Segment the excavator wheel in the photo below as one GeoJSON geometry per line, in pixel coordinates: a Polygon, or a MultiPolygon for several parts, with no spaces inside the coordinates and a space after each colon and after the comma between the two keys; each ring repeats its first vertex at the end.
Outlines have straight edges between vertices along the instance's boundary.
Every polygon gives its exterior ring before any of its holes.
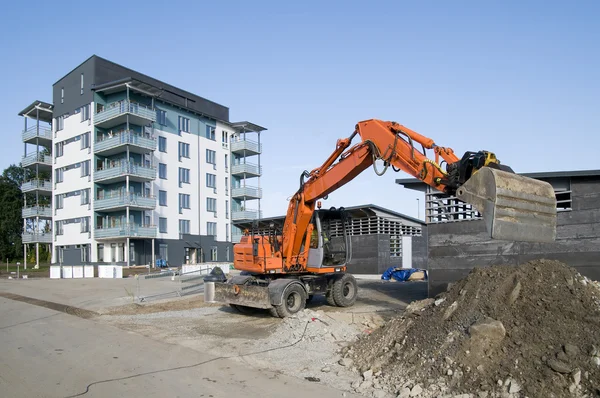
{"type": "Polygon", "coordinates": [[[283,294],[282,301],[281,305],[274,306],[277,313],[280,318],[283,318],[291,316],[304,309],[306,304],[306,293],[303,287],[296,283],[292,283],[285,290],[283,294]]]}
{"type": "Polygon", "coordinates": [[[331,291],[331,295],[337,306],[342,307],[347,307],[352,306],[355,302],[357,298],[358,292],[358,287],[355,278],[350,274],[344,274],[341,278],[337,279],[333,284],[331,291]]]}

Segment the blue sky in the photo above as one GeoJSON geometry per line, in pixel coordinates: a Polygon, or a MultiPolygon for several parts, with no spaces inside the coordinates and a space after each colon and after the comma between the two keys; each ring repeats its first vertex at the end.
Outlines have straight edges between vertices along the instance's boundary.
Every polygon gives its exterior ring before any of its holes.
{"type": "MultiPolygon", "coordinates": [[[[300,171],[318,166],[333,151],[337,138],[349,136],[357,121],[373,118],[397,121],[459,152],[488,149],[518,172],[591,169],[600,168],[596,150],[600,143],[600,99],[599,2],[517,1],[495,2],[315,1],[293,2],[242,1],[194,2],[103,2],[98,3],[30,1],[5,5],[0,26],[1,73],[4,94],[0,98],[0,111],[4,120],[3,143],[0,147],[0,169],[19,161],[24,149],[19,136],[24,122],[16,114],[35,99],[50,101],[52,84],[93,53],[230,107],[231,120],[248,120],[269,128],[263,135],[263,207],[265,217],[285,213],[288,198],[297,190],[300,171]]],[[[394,185],[394,180],[409,175],[390,171],[380,178],[369,169],[343,188],[330,195],[324,206],[346,206],[373,203],[416,217],[419,194],[394,185]]]]}

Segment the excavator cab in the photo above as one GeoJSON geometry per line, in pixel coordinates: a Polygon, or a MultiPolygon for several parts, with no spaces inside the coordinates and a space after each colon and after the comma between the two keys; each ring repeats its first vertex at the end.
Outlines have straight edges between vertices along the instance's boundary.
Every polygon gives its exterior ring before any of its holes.
{"type": "Polygon", "coordinates": [[[347,232],[347,226],[348,216],[346,212],[343,208],[338,209],[333,208],[326,210],[315,210],[312,220],[313,226],[313,230],[311,235],[307,266],[312,268],[339,267],[345,266],[350,261],[351,255],[351,248],[350,239],[347,232]]]}

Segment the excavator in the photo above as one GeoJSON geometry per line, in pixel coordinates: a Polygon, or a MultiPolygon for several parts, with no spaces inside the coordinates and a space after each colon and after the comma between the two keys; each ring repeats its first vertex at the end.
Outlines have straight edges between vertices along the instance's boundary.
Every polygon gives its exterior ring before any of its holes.
{"type": "Polygon", "coordinates": [[[352,180],[369,167],[373,167],[376,174],[381,176],[391,166],[394,171],[406,172],[441,193],[458,199],[473,206],[484,220],[490,238],[510,241],[553,242],[556,236],[556,201],[553,188],[549,183],[521,176],[499,161],[494,153],[487,151],[467,152],[459,159],[451,148],[439,146],[431,139],[395,122],[372,119],[358,122],[350,137],[338,140],[334,151],[320,167],[301,173],[299,189],[290,200],[283,228],[276,228],[272,223],[268,229],[247,231],[238,244],[234,245],[234,267],[242,273],[214,284],[214,302],[226,303],[243,314],[253,308],[268,309],[272,315],[283,318],[291,316],[305,308],[306,303],[315,295],[325,295],[329,305],[344,307],[353,306],[359,291],[354,276],[346,272],[351,258],[351,242],[347,229],[347,216],[343,208],[321,209],[321,199],[326,200],[328,195],[352,180]],[[360,136],[360,142],[352,145],[353,138],[360,136]],[[434,154],[433,159],[428,156],[428,150],[434,154]],[[376,162],[383,163],[378,171],[376,162]]]}

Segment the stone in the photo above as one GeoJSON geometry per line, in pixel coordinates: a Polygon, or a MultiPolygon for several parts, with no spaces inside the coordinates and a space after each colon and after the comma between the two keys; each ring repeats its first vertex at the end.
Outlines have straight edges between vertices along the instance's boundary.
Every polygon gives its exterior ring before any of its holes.
{"type": "Polygon", "coordinates": [[[351,383],[351,387],[354,389],[357,389],[360,385],[360,381],[357,380],[351,383]]]}
{"type": "Polygon", "coordinates": [[[572,373],[573,380],[575,384],[575,385],[579,385],[581,381],[581,370],[577,369],[572,373]]]}
{"type": "Polygon", "coordinates": [[[519,296],[521,289],[521,285],[520,281],[517,280],[511,292],[508,297],[507,302],[509,305],[513,305],[515,303],[519,296]]]}
{"type": "Polygon", "coordinates": [[[477,369],[478,372],[483,372],[484,370],[484,366],[482,365],[478,365],[476,369],[477,369]]]}
{"type": "Polygon", "coordinates": [[[568,363],[569,359],[566,353],[562,351],[559,351],[556,356],[557,359],[568,363]]]}
{"type": "Polygon", "coordinates": [[[498,386],[501,387],[503,386],[503,381],[499,379],[497,382],[498,386]]]}
{"type": "Polygon", "coordinates": [[[522,387],[514,380],[511,380],[510,385],[508,392],[511,394],[515,394],[521,391],[522,387]]]}
{"type": "Polygon", "coordinates": [[[487,391],[482,391],[478,393],[478,398],[487,398],[489,394],[487,391]]]}
{"type": "Polygon", "coordinates": [[[600,366],[600,357],[598,357],[596,356],[592,358],[592,363],[598,366],[600,366]]]}
{"type": "Polygon", "coordinates": [[[469,333],[472,338],[481,338],[488,341],[493,342],[498,342],[505,338],[506,332],[502,322],[487,317],[483,319],[470,326],[469,333]]]}
{"type": "Polygon", "coordinates": [[[573,383],[569,385],[569,391],[571,394],[574,393],[577,387],[574,383],[573,383]]]}
{"type": "Polygon", "coordinates": [[[448,307],[444,313],[443,318],[443,320],[446,320],[450,318],[453,313],[454,313],[458,306],[458,303],[455,301],[448,307]]]}
{"type": "Polygon", "coordinates": [[[397,398],[409,398],[410,396],[411,390],[407,387],[403,387],[400,391],[400,392],[397,398]]]}
{"type": "Polygon", "coordinates": [[[432,298],[411,302],[406,308],[405,311],[408,314],[421,311],[433,304],[434,304],[435,300],[432,298]]]}
{"type": "Polygon", "coordinates": [[[447,370],[447,375],[450,376],[452,376],[453,375],[453,371],[450,369],[447,370]]]}
{"type": "Polygon", "coordinates": [[[331,371],[331,368],[327,366],[325,368],[324,366],[321,370],[321,372],[328,373],[331,371]]]}
{"type": "Polygon", "coordinates": [[[372,381],[370,380],[366,380],[362,382],[358,388],[359,391],[364,391],[372,387],[372,381]]]}
{"type": "Polygon", "coordinates": [[[338,361],[338,362],[341,366],[348,367],[352,366],[353,364],[353,360],[350,358],[343,358],[338,361]]]}
{"type": "Polygon", "coordinates": [[[445,297],[443,298],[441,298],[434,301],[434,304],[436,307],[440,305],[447,300],[446,299],[445,297]]]}
{"type": "Polygon", "coordinates": [[[369,369],[363,373],[363,377],[365,381],[372,379],[373,373],[372,369],[369,369]]]}
{"type": "Polygon", "coordinates": [[[423,391],[421,386],[418,384],[411,389],[410,393],[410,397],[414,397],[420,395],[422,392],[423,391]]]}
{"type": "Polygon", "coordinates": [[[579,353],[579,348],[576,346],[572,344],[565,344],[564,349],[565,352],[567,356],[572,357],[574,357],[578,355],[579,353]]]}
{"type": "Polygon", "coordinates": [[[568,364],[558,360],[550,359],[547,363],[547,364],[550,368],[556,372],[566,374],[571,373],[571,369],[568,364]]]}
{"type": "Polygon", "coordinates": [[[376,398],[386,398],[387,394],[385,391],[379,389],[375,391],[373,395],[376,398]]]}

